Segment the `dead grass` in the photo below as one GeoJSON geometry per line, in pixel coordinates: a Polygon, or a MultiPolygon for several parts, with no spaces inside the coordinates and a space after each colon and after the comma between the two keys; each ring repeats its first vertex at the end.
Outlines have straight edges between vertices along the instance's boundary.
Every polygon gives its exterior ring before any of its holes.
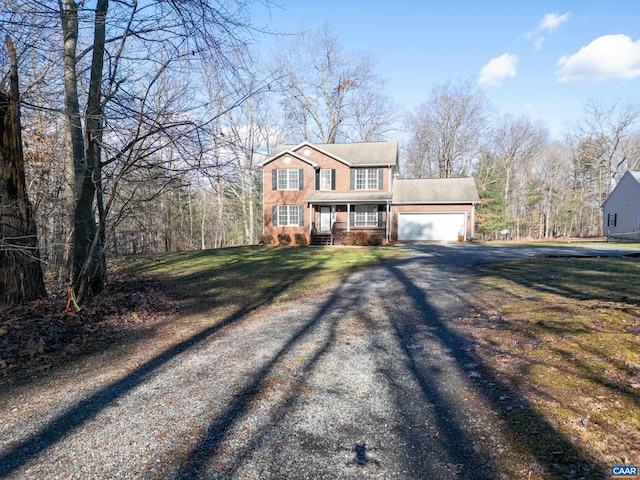
{"type": "MultiPolygon", "coordinates": [[[[605,465],[640,464],[640,284],[640,262],[638,258],[542,258],[497,263],[479,268],[475,291],[469,296],[476,312],[463,320],[461,326],[465,333],[475,338],[477,355],[496,372],[496,376],[525,398],[534,408],[536,414],[540,414],[583,451],[605,465]]],[[[526,420],[519,435],[528,435],[532,442],[545,441],[526,431],[526,420]]]]}

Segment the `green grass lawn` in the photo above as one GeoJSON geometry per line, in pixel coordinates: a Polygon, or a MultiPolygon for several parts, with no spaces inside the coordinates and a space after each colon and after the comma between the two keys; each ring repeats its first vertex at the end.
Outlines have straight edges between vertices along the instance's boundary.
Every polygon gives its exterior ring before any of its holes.
{"type": "Polygon", "coordinates": [[[180,295],[191,296],[195,293],[215,303],[234,306],[240,309],[250,308],[257,304],[278,302],[303,295],[316,293],[328,285],[359,268],[376,263],[383,259],[401,254],[398,250],[383,247],[367,248],[311,248],[256,246],[247,246],[212,250],[175,253],[141,257],[127,261],[126,268],[131,274],[164,278],[171,283],[173,289],[180,295]]]}
{"type": "MultiPolygon", "coordinates": [[[[605,465],[628,464],[637,465],[640,461],[640,263],[638,258],[542,258],[531,260],[517,260],[486,265],[479,269],[479,278],[473,293],[477,312],[463,321],[477,343],[477,354],[495,371],[497,376],[521,394],[561,432],[582,449],[605,465]]],[[[532,434],[531,441],[544,441],[532,434]]]]}

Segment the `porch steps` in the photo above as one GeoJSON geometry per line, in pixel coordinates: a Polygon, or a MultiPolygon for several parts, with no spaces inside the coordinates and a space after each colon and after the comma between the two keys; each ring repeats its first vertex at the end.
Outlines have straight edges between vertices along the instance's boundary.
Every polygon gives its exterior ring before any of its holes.
{"type": "Polygon", "coordinates": [[[331,239],[331,234],[314,234],[311,238],[311,245],[314,246],[327,246],[332,244],[331,239]]]}

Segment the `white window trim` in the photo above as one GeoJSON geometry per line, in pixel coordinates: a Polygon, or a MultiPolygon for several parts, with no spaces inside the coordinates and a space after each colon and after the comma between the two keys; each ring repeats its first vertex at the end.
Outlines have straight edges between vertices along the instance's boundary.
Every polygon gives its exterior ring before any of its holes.
{"type": "Polygon", "coordinates": [[[277,205],[277,212],[278,226],[288,227],[299,226],[300,224],[300,212],[299,205],[277,205]],[[296,221],[294,224],[290,221],[295,214],[296,221]],[[287,218],[287,222],[285,225],[282,221],[283,216],[287,218]],[[291,212],[296,212],[293,216],[291,212]],[[284,211],[286,214],[282,215],[284,211]]]}
{"type": "Polygon", "coordinates": [[[353,222],[354,226],[363,227],[378,227],[378,205],[354,205],[354,211],[353,222]]]}
{"type": "Polygon", "coordinates": [[[361,169],[357,169],[355,175],[354,190],[377,190],[381,187],[378,184],[378,169],[363,168],[361,169]],[[359,183],[363,185],[359,187],[359,183]]]}
{"type": "Polygon", "coordinates": [[[319,176],[319,191],[328,191],[332,190],[332,169],[320,169],[319,176]]]}
{"type": "Polygon", "coordinates": [[[299,169],[277,169],[276,177],[277,181],[277,190],[299,190],[299,169]]]}

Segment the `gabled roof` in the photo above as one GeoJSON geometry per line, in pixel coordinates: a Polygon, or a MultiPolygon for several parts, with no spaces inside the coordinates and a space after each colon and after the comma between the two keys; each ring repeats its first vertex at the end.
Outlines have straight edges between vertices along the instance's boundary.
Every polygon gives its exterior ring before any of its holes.
{"type": "Polygon", "coordinates": [[[298,159],[299,160],[308,164],[315,168],[319,167],[319,164],[294,151],[291,149],[286,148],[284,149],[280,149],[278,152],[271,155],[266,159],[258,164],[258,166],[263,166],[281,156],[289,155],[298,159]]]}
{"type": "Polygon", "coordinates": [[[633,180],[638,183],[638,186],[640,186],[640,170],[627,170],[620,180],[612,190],[609,194],[607,198],[604,202],[602,206],[604,207],[610,199],[617,195],[617,191],[619,190],[620,185],[624,183],[626,177],[630,177],[633,180]]]}
{"type": "Polygon", "coordinates": [[[479,203],[480,201],[475,182],[473,178],[449,178],[447,179],[398,179],[394,180],[393,189],[393,204],[445,204],[468,203],[479,203]]]}
{"type": "Polygon", "coordinates": [[[397,165],[398,159],[398,142],[372,142],[350,143],[314,144],[306,141],[297,145],[280,145],[276,146],[267,159],[259,164],[263,166],[279,156],[285,151],[297,153],[297,158],[303,158],[304,156],[301,152],[306,148],[312,148],[324,153],[348,166],[361,167],[377,167],[393,165],[397,165]]]}

